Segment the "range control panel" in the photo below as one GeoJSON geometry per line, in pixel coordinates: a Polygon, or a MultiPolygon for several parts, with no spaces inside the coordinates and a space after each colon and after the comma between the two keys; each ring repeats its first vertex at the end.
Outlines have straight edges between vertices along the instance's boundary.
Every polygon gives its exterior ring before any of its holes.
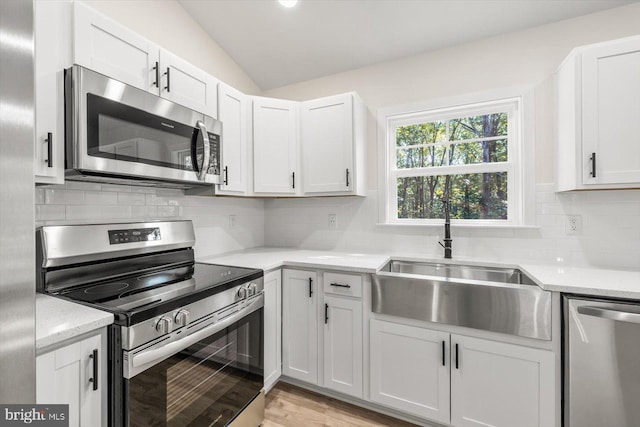
{"type": "Polygon", "coordinates": [[[147,241],[154,241],[161,240],[160,228],[156,227],[152,228],[131,229],[117,230],[108,230],[110,245],[117,244],[147,241]]]}

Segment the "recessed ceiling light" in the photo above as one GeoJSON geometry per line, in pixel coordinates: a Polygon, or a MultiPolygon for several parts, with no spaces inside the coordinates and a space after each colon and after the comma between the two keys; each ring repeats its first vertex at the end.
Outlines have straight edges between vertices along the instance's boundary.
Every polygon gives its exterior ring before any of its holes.
{"type": "Polygon", "coordinates": [[[295,6],[296,5],[298,0],[278,0],[281,5],[287,8],[291,8],[295,6]]]}

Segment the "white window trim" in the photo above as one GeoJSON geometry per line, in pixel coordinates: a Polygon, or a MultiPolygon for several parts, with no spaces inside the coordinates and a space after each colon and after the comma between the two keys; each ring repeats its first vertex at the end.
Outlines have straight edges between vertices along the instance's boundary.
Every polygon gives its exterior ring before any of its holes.
{"type": "MultiPolygon", "coordinates": [[[[459,117],[467,112],[473,114],[474,109],[485,108],[492,103],[500,105],[510,101],[518,103],[518,115],[513,117],[517,122],[517,131],[520,137],[520,145],[514,143],[515,139],[510,126],[509,136],[508,189],[508,197],[509,203],[508,220],[460,220],[452,219],[452,224],[474,227],[529,227],[535,224],[535,119],[533,88],[525,86],[483,92],[448,98],[444,98],[413,104],[382,108],[377,112],[378,140],[378,190],[379,224],[399,226],[406,225],[413,226],[420,225],[425,226],[442,225],[443,219],[397,219],[397,207],[389,203],[396,200],[397,184],[391,180],[391,168],[396,154],[391,152],[390,138],[395,138],[390,122],[397,126],[405,123],[414,123],[415,117],[425,117],[425,112],[433,111],[438,119],[447,118],[447,110],[456,110],[451,115],[459,117]]],[[[471,171],[475,165],[464,165],[464,170],[458,166],[446,166],[435,168],[422,168],[418,174],[424,176],[471,171]]],[[[477,168],[488,169],[505,170],[505,164],[479,164],[477,168]]],[[[401,176],[406,173],[401,170],[395,172],[394,177],[401,176]]],[[[416,176],[416,170],[414,169],[405,175],[416,176]]]]}

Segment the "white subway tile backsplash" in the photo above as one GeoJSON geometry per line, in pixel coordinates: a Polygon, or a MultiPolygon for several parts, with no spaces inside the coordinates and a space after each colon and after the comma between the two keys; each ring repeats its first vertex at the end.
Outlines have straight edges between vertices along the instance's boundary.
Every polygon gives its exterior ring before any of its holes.
{"type": "Polygon", "coordinates": [[[156,190],[155,188],[151,187],[144,187],[132,186],[130,189],[132,193],[138,193],[155,194],[156,190]]]}
{"type": "Polygon", "coordinates": [[[85,204],[90,205],[118,205],[118,193],[97,191],[85,191],[85,204]]]}
{"type": "Polygon", "coordinates": [[[157,209],[157,216],[160,217],[164,218],[175,217],[179,217],[180,215],[180,207],[178,206],[158,206],[157,209]]]}
{"type": "Polygon", "coordinates": [[[145,194],[141,193],[133,192],[128,193],[117,193],[117,203],[121,205],[142,206],[146,205],[146,198],[145,194]]]}
{"type": "Polygon", "coordinates": [[[57,220],[65,220],[65,205],[35,205],[35,217],[36,221],[57,220]]]}
{"type": "Polygon", "coordinates": [[[45,203],[48,204],[71,205],[79,205],[84,204],[84,192],[80,191],[62,189],[65,187],[60,188],[46,188],[44,191],[45,203]]]}
{"type": "MultiPolygon", "coordinates": [[[[42,186],[35,189],[36,224],[67,224],[93,222],[113,222],[173,219],[191,219],[196,230],[196,254],[203,256],[262,245],[362,252],[415,253],[437,258],[443,256],[438,242],[444,236],[441,227],[399,227],[378,225],[377,191],[369,191],[367,198],[349,197],[294,199],[252,199],[248,198],[184,196],[181,190],[74,182],[69,181],[64,185],[42,186]],[[329,213],[338,214],[338,227],[335,231],[328,228],[329,213]],[[229,227],[229,215],[236,215],[235,227],[229,227]]],[[[536,189],[536,228],[475,229],[452,226],[454,257],[492,258],[506,262],[526,261],[557,262],[575,266],[594,265],[602,267],[640,269],[640,190],[623,191],[555,193],[553,184],[537,184],[536,189]],[[569,214],[581,215],[583,231],[576,235],[566,235],[565,222],[569,214]]]]}
{"type": "Polygon", "coordinates": [[[69,181],[64,185],[49,185],[36,188],[35,197],[36,226],[110,222],[119,222],[188,219],[193,221],[197,236],[196,249],[197,256],[207,256],[257,246],[264,246],[264,200],[185,196],[181,190],[103,184],[69,181]],[[229,227],[228,215],[236,214],[236,227],[229,227]],[[208,230],[216,230],[213,234],[208,230]]]}
{"type": "Polygon", "coordinates": [[[123,185],[103,184],[101,184],[101,189],[102,191],[121,192],[131,192],[131,186],[123,185]]]}
{"type": "MultiPolygon", "coordinates": [[[[452,226],[454,257],[493,258],[500,261],[562,262],[568,265],[583,266],[591,264],[603,267],[640,269],[640,191],[612,191],[555,193],[553,184],[536,184],[536,228],[519,229],[463,228],[452,226]],[[564,224],[569,214],[581,215],[583,231],[576,235],[567,235],[564,224]],[[616,257],[618,247],[625,252],[616,257]]],[[[313,249],[358,250],[393,253],[417,253],[429,257],[442,257],[442,251],[437,242],[444,236],[441,227],[409,227],[377,226],[378,217],[377,194],[375,190],[369,192],[366,198],[347,198],[292,200],[276,199],[265,202],[265,240],[268,245],[298,247],[313,249]],[[330,212],[338,215],[338,232],[328,229],[327,216],[330,212]]]]}
{"type": "Polygon", "coordinates": [[[44,189],[40,188],[36,188],[34,194],[34,199],[35,205],[40,205],[45,203],[44,189]]]}
{"type": "Polygon", "coordinates": [[[87,205],[83,205],[77,206],[67,205],[66,208],[66,220],[72,221],[75,220],[97,220],[101,218],[103,207],[99,206],[87,205]]]}
{"type": "Polygon", "coordinates": [[[72,190],[78,190],[97,191],[101,191],[101,184],[81,181],[71,181],[67,180],[64,185],[65,188],[72,190]]]}

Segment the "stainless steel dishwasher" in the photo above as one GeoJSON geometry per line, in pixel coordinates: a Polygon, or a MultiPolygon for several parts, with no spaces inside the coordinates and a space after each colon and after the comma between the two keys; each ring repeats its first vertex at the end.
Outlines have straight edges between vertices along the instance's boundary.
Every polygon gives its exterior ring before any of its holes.
{"type": "Polygon", "coordinates": [[[564,427],[636,427],[640,426],[640,302],[629,302],[565,296],[563,300],[565,332],[564,343],[564,427]]]}

